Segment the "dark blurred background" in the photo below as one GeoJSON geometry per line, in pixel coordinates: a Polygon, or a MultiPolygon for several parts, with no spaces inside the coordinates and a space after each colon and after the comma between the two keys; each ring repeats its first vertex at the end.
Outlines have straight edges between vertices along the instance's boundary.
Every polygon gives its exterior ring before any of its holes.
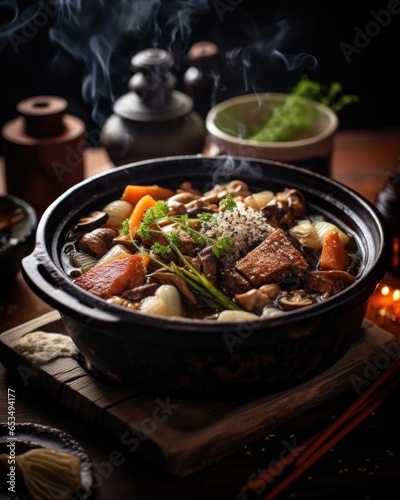
{"type": "Polygon", "coordinates": [[[395,75],[398,58],[400,23],[400,2],[396,0],[381,0],[367,1],[356,6],[344,1],[303,1],[257,2],[257,6],[247,0],[74,0],[21,1],[3,0],[0,4],[0,126],[16,115],[16,104],[25,97],[44,94],[60,95],[68,99],[70,112],[83,119],[88,130],[99,129],[112,111],[112,103],[127,90],[127,83],[132,74],[130,59],[139,50],[150,47],[159,47],[171,51],[175,60],[173,71],[178,79],[178,89],[182,84],[182,77],[189,64],[187,53],[193,42],[206,39],[215,42],[220,50],[220,58],[210,105],[232,96],[244,93],[267,91],[287,91],[304,75],[327,85],[332,81],[341,81],[345,93],[359,95],[359,101],[340,111],[340,129],[398,127],[399,102],[398,80],[395,75]]]}

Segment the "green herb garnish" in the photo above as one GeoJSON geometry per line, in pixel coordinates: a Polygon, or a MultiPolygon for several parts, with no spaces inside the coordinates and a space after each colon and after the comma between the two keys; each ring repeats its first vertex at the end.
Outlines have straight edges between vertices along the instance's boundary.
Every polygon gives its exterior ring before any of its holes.
{"type": "MultiPolygon", "coordinates": [[[[161,257],[175,252],[183,266],[181,267],[172,262],[168,264],[160,260],[143,247],[132,237],[132,242],[137,249],[148,253],[151,259],[163,268],[175,274],[185,281],[188,286],[196,293],[208,298],[225,309],[237,310],[243,309],[221,292],[208,280],[204,274],[199,272],[179,250],[182,245],[181,232],[187,232],[200,249],[210,245],[214,254],[219,259],[232,249],[233,241],[228,235],[217,238],[210,238],[201,233],[196,227],[204,220],[208,223],[217,222],[216,214],[202,213],[195,218],[190,218],[187,214],[179,216],[168,216],[169,208],[165,201],[158,201],[156,205],[146,210],[143,220],[136,233],[144,240],[148,239],[154,234],[161,234],[167,243],[156,242],[151,246],[151,250],[161,257]],[[164,223],[176,225],[176,229],[171,232],[162,231],[164,223]]],[[[235,205],[234,199],[229,195],[221,201],[223,207],[233,209],[235,205]]],[[[125,221],[122,228],[126,228],[125,221]]]]}
{"type": "Polygon", "coordinates": [[[271,115],[265,125],[249,138],[253,140],[270,142],[295,140],[299,134],[311,129],[315,122],[318,116],[318,112],[315,108],[312,101],[317,101],[331,108],[338,113],[344,106],[359,100],[356,95],[342,94],[342,85],[338,82],[332,82],[329,87],[311,80],[304,75],[284,100],[283,102],[274,104],[271,115]]]}
{"type": "Polygon", "coordinates": [[[229,194],[219,202],[219,206],[224,209],[232,212],[235,208],[236,207],[236,203],[232,195],[230,194],[229,194]]]}
{"type": "Polygon", "coordinates": [[[119,234],[125,236],[129,235],[130,231],[129,226],[129,219],[125,219],[122,223],[122,227],[119,230],[119,234]]]}

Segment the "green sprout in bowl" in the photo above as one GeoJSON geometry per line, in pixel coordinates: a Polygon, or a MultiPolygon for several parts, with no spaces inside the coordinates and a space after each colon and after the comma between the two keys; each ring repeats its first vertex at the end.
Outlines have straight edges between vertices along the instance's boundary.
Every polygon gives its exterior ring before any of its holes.
{"type": "Polygon", "coordinates": [[[354,102],[358,101],[358,96],[350,94],[342,94],[342,85],[338,82],[332,82],[328,87],[322,84],[311,80],[304,75],[282,102],[272,104],[272,112],[266,123],[255,133],[249,138],[253,140],[266,142],[285,141],[295,140],[299,134],[311,129],[315,123],[318,117],[318,111],[314,104],[318,102],[332,109],[333,111],[338,112],[345,106],[354,102]]]}

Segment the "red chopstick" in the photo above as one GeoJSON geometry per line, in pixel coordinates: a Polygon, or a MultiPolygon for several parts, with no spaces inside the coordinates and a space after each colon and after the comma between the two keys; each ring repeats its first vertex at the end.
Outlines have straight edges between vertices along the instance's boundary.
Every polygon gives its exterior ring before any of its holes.
{"type": "Polygon", "coordinates": [[[274,498],[291,484],[319,459],[323,456],[335,445],[342,439],[362,421],[372,413],[386,398],[392,391],[392,387],[391,390],[386,391],[386,395],[382,392],[369,404],[365,405],[364,409],[354,418],[348,421],[347,423],[339,432],[323,443],[318,447],[316,441],[305,452],[306,456],[301,455],[298,460],[294,462],[296,469],[282,481],[269,493],[264,496],[262,500],[271,500],[274,498]]]}
{"type": "MultiPolygon", "coordinates": [[[[282,472],[288,473],[269,493],[262,497],[263,500],[271,500],[290,485],[312,465],[376,409],[389,396],[400,381],[400,358],[396,358],[391,364],[342,414],[334,422],[287,455],[280,464],[282,472]]],[[[256,493],[260,486],[260,479],[266,483],[277,480],[267,470],[251,482],[242,487],[240,491],[256,493]]]]}

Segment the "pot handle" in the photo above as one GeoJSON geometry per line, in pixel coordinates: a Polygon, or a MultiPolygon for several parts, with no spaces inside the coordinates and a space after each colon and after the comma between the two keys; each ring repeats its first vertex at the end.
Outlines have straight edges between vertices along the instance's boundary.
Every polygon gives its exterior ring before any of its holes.
{"type": "Polygon", "coordinates": [[[60,312],[70,316],[73,314],[82,316],[86,321],[91,320],[110,323],[115,323],[119,321],[117,317],[102,310],[102,303],[96,304],[97,300],[96,296],[90,297],[95,302],[94,306],[87,305],[84,301],[74,297],[77,293],[76,287],[71,283],[60,276],[59,272],[55,267],[51,268],[48,262],[42,263],[38,257],[39,252],[35,251],[21,260],[21,272],[26,282],[34,292],[37,295],[48,304],[60,312]]]}

